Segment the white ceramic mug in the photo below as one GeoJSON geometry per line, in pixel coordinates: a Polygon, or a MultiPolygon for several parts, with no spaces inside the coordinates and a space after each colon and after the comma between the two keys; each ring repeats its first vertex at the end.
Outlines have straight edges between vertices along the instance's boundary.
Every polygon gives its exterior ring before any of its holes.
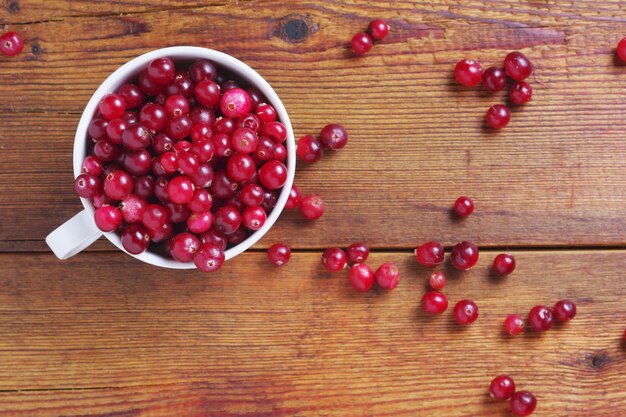
{"type": "MultiPolygon", "coordinates": [[[[249,66],[235,58],[222,52],[199,47],[181,46],[160,49],[142,55],[126,63],[110,75],[95,92],[85,108],[78,125],[75,137],[73,156],[73,168],[75,177],[81,174],[81,167],[86,155],[88,140],[88,127],[96,112],[99,101],[104,95],[116,91],[123,84],[134,78],[153,60],[160,57],[170,57],[174,62],[187,61],[202,58],[208,59],[259,89],[276,110],[280,121],[286,126],[288,132],[286,141],[288,177],[275,206],[269,215],[264,225],[239,244],[225,251],[226,261],[245,251],[263,237],[275,222],[285,206],[294,180],[296,163],[294,135],[288,114],[283,104],[268,82],[249,66]]],[[[121,250],[125,252],[119,236],[115,232],[103,233],[97,228],[93,219],[94,207],[88,199],[81,198],[84,209],[47,236],[45,241],[59,259],[67,259],[86,248],[103,235],[121,250]]],[[[176,269],[195,269],[193,262],[183,263],[148,251],[138,255],[129,254],[144,262],[157,266],[176,269]]]]}

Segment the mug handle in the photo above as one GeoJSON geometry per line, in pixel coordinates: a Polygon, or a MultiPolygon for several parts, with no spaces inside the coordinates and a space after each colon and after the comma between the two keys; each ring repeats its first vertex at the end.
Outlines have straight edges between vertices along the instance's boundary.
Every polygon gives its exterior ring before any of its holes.
{"type": "Polygon", "coordinates": [[[100,237],[102,233],[97,227],[92,216],[86,210],[82,210],[48,235],[45,240],[50,248],[58,258],[63,260],[71,257],[88,247],[100,237]]]}

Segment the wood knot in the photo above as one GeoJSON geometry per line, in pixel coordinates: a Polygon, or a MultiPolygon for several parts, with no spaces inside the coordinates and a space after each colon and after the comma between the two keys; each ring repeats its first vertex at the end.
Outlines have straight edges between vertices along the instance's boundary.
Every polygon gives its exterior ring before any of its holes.
{"type": "Polygon", "coordinates": [[[124,31],[123,35],[129,35],[138,36],[142,34],[150,31],[150,27],[145,23],[138,20],[127,18],[120,18],[120,20],[124,25],[124,31]]]}
{"type": "Polygon", "coordinates": [[[610,364],[612,360],[607,353],[603,352],[598,352],[596,353],[591,353],[586,355],[587,362],[592,369],[599,370],[604,368],[610,364]]]}
{"type": "Polygon", "coordinates": [[[308,16],[293,14],[282,17],[278,22],[278,24],[274,32],[274,35],[279,37],[289,43],[300,43],[305,41],[310,36],[319,30],[319,26],[308,16]]]}
{"type": "Polygon", "coordinates": [[[43,51],[41,47],[38,43],[34,43],[31,47],[31,50],[34,55],[40,55],[43,51]]]}
{"type": "Polygon", "coordinates": [[[21,9],[20,4],[18,0],[5,0],[5,6],[10,13],[16,13],[20,11],[21,9]]]}

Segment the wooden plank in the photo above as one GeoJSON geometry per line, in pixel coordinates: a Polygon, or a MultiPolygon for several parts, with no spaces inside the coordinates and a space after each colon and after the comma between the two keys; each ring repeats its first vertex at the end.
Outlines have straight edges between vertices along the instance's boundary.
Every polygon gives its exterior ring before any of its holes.
{"type": "Polygon", "coordinates": [[[427,317],[418,308],[428,274],[408,252],[374,253],[368,263],[374,267],[389,259],[401,265],[401,284],[393,292],[354,293],[344,273],[323,273],[317,252],[295,252],[290,264],[280,269],[268,265],[263,253],[249,253],[228,263],[221,273],[206,275],[192,271],[172,271],[150,267],[121,254],[92,253],[61,263],[48,254],[0,254],[0,395],[0,410],[11,417],[94,416],[221,416],[250,415],[349,416],[415,415],[426,416],[503,416],[507,405],[489,400],[486,389],[492,377],[503,372],[513,375],[520,387],[533,391],[540,399],[536,416],[605,417],[626,414],[626,359],[621,339],[626,320],[623,307],[626,291],[619,278],[626,265],[625,251],[514,251],[519,268],[508,279],[493,279],[488,269],[495,252],[483,251],[478,267],[464,275],[446,268],[450,282],[445,290],[452,304],[462,298],[473,298],[480,307],[479,321],[464,330],[453,323],[450,311],[439,317],[427,317]],[[502,333],[503,317],[514,312],[525,314],[534,304],[551,304],[565,296],[577,302],[579,312],[575,320],[540,336],[531,332],[512,339],[502,333]]]}

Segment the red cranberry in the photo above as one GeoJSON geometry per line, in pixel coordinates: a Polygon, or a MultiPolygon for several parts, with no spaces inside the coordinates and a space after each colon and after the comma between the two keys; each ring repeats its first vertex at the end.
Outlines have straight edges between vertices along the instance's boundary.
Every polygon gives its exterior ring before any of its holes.
{"type": "Polygon", "coordinates": [[[122,139],[125,147],[132,150],[136,150],[143,149],[150,145],[152,139],[150,134],[148,130],[142,126],[138,124],[134,124],[129,126],[122,134],[122,139]]]}
{"type": "Polygon", "coordinates": [[[139,122],[139,120],[138,115],[136,111],[128,110],[126,111],[125,111],[123,116],[120,119],[124,120],[129,125],[135,124],[139,122]]]}
{"type": "Polygon", "coordinates": [[[260,206],[268,213],[274,208],[277,201],[277,197],[276,193],[272,191],[266,190],[264,193],[264,199],[260,206]]]}
{"type": "Polygon", "coordinates": [[[135,194],[130,194],[125,198],[123,199],[119,206],[119,209],[124,220],[129,224],[141,222],[143,218],[144,213],[148,204],[146,200],[140,197],[135,194]]]}
{"type": "Polygon", "coordinates": [[[190,136],[193,126],[191,120],[188,116],[184,115],[182,116],[174,117],[170,119],[166,125],[165,130],[168,136],[172,138],[173,140],[178,141],[190,136]]]}
{"type": "Polygon", "coordinates": [[[222,133],[227,135],[231,135],[236,129],[236,123],[233,119],[229,118],[221,118],[214,123],[214,128],[216,133],[222,133]]]}
{"type": "Polygon", "coordinates": [[[175,203],[171,201],[167,201],[163,205],[167,213],[168,220],[173,223],[181,223],[186,221],[189,217],[191,213],[190,208],[189,210],[188,205],[175,203]]]}
{"type": "Polygon", "coordinates": [[[465,59],[458,62],[455,68],[454,73],[455,78],[462,86],[472,87],[477,85],[481,82],[483,73],[480,63],[478,61],[471,59],[465,59]]]}
{"type": "Polygon", "coordinates": [[[23,39],[18,33],[13,31],[9,31],[0,36],[0,52],[7,56],[13,56],[17,55],[23,51],[24,47],[23,39]]]}
{"type": "Polygon", "coordinates": [[[322,129],[320,133],[320,139],[322,143],[326,149],[337,150],[342,149],[346,145],[348,140],[348,136],[347,132],[341,125],[335,124],[329,124],[322,129]]]}
{"type": "Polygon", "coordinates": [[[238,120],[236,124],[237,128],[244,128],[252,130],[253,132],[257,132],[261,127],[262,123],[257,116],[251,113],[242,117],[238,120]]]}
{"type": "Polygon", "coordinates": [[[181,262],[191,262],[193,259],[200,246],[200,240],[194,235],[188,232],[184,232],[178,234],[171,239],[170,251],[173,258],[181,262]]]}
{"type": "Polygon", "coordinates": [[[232,145],[231,138],[225,134],[218,133],[210,139],[214,146],[214,154],[219,157],[227,157],[231,155],[233,151],[232,145]]]}
{"type": "Polygon", "coordinates": [[[104,119],[96,118],[91,121],[88,127],[88,135],[95,140],[107,139],[107,129],[109,121],[104,119]]]}
{"type": "Polygon", "coordinates": [[[212,110],[205,107],[199,106],[195,106],[190,110],[189,114],[190,120],[191,118],[193,124],[199,124],[201,123],[205,124],[212,125],[216,122],[216,118],[215,114],[212,110]]]}
{"type": "Polygon", "coordinates": [[[234,191],[238,188],[238,184],[228,177],[225,171],[216,171],[214,177],[214,178],[210,185],[209,191],[216,198],[224,200],[229,198],[234,195],[234,191]]]}
{"type": "Polygon", "coordinates": [[[149,232],[143,225],[137,224],[131,224],[124,228],[121,235],[121,244],[128,253],[136,255],[146,251],[149,245],[151,237],[149,232]]]}
{"type": "Polygon", "coordinates": [[[164,225],[168,221],[168,217],[166,209],[162,206],[158,204],[149,204],[146,208],[143,214],[142,221],[143,225],[150,229],[157,229],[164,225]]]}
{"type": "Polygon", "coordinates": [[[262,161],[267,161],[275,158],[275,156],[277,145],[270,139],[266,137],[262,136],[258,138],[258,143],[255,150],[254,155],[257,158],[262,161]]]}
{"type": "Polygon", "coordinates": [[[168,96],[177,95],[181,95],[188,99],[192,98],[194,91],[194,86],[191,80],[185,72],[177,71],[173,81],[165,88],[165,92],[168,96]]]}
{"type": "Polygon", "coordinates": [[[489,389],[491,397],[497,400],[504,401],[510,398],[515,392],[515,384],[512,378],[507,375],[500,375],[493,379],[490,385],[489,389]]]}
{"type": "Polygon", "coordinates": [[[440,271],[436,271],[438,272],[433,272],[430,276],[429,280],[429,284],[432,289],[439,291],[444,288],[447,282],[447,280],[444,273],[440,271]]]}
{"type": "Polygon", "coordinates": [[[228,235],[227,238],[228,243],[232,245],[237,245],[242,242],[246,239],[248,235],[246,230],[248,230],[244,228],[239,228],[234,232],[228,235]]]}
{"type": "Polygon", "coordinates": [[[512,255],[508,254],[500,254],[496,256],[493,262],[493,269],[495,273],[499,275],[504,276],[511,274],[514,270],[516,265],[515,259],[512,255]]]}
{"type": "Polygon", "coordinates": [[[165,241],[168,239],[170,239],[173,233],[173,228],[172,224],[168,222],[164,224],[164,225],[157,229],[150,229],[151,241],[157,243],[165,241]]]}
{"type": "Polygon", "coordinates": [[[134,182],[131,176],[127,173],[121,170],[117,170],[107,175],[104,182],[104,190],[107,196],[113,200],[122,200],[132,192],[134,187],[134,182]]]}
{"type": "Polygon", "coordinates": [[[516,105],[521,105],[531,101],[533,91],[531,85],[523,81],[518,81],[513,84],[510,90],[509,95],[511,102],[516,105]]]}
{"type": "Polygon", "coordinates": [[[173,140],[163,132],[161,132],[154,137],[152,146],[155,151],[160,154],[173,149],[176,142],[173,140]]]}
{"type": "Polygon", "coordinates": [[[478,261],[479,257],[479,253],[478,249],[474,244],[470,242],[464,241],[454,246],[451,253],[451,260],[453,265],[458,269],[466,271],[472,268],[478,261]]]}
{"type": "Polygon", "coordinates": [[[535,397],[531,392],[527,391],[520,391],[514,393],[511,398],[510,403],[510,408],[512,413],[518,416],[527,416],[533,413],[537,405],[537,401],[535,397]]]}
{"type": "Polygon", "coordinates": [[[188,114],[189,110],[189,102],[184,96],[178,95],[174,95],[167,98],[164,106],[167,113],[171,117],[175,117],[188,114]]]}
{"type": "Polygon", "coordinates": [[[207,211],[210,211],[213,205],[213,199],[207,190],[203,188],[194,190],[192,199],[188,203],[188,207],[192,212],[199,213],[207,211]]]}
{"type": "Polygon", "coordinates": [[[144,176],[135,178],[134,193],[140,197],[146,200],[151,198],[154,194],[154,181],[152,177],[148,176],[144,176]]]}
{"type": "Polygon", "coordinates": [[[213,157],[215,150],[215,146],[211,140],[198,140],[193,143],[192,147],[192,151],[198,158],[200,162],[209,162],[213,157]]]}
{"type": "Polygon", "coordinates": [[[169,183],[167,179],[163,178],[159,178],[154,184],[153,189],[154,194],[160,201],[164,202],[169,201],[168,189],[169,183]]]}
{"type": "Polygon", "coordinates": [[[239,128],[233,133],[232,138],[232,144],[235,151],[244,154],[248,154],[253,152],[256,150],[258,143],[258,138],[256,134],[253,130],[246,128],[239,128]]]}
{"type": "Polygon", "coordinates": [[[122,135],[124,131],[128,128],[129,124],[128,122],[120,118],[114,119],[110,121],[106,128],[106,132],[109,139],[112,143],[119,145],[123,143],[122,139],[122,135]]]}
{"type": "Polygon", "coordinates": [[[369,255],[369,247],[362,242],[358,242],[351,245],[347,247],[346,253],[348,258],[348,262],[351,264],[362,263],[366,261],[369,255]]]}
{"type": "Polygon", "coordinates": [[[218,71],[217,66],[212,62],[206,59],[198,59],[190,66],[189,71],[189,75],[191,79],[194,83],[198,83],[201,81],[208,80],[215,81],[217,77],[218,71]]]}
{"type": "Polygon", "coordinates": [[[240,214],[235,207],[228,205],[220,208],[215,212],[214,217],[214,228],[219,232],[227,235],[236,231],[240,227],[242,219],[240,214]]]}
{"type": "Polygon", "coordinates": [[[305,135],[298,141],[297,145],[296,154],[303,162],[308,163],[313,163],[318,161],[322,158],[324,151],[323,146],[320,140],[314,136],[310,135],[305,135]]]}
{"type": "Polygon", "coordinates": [[[383,289],[391,290],[397,287],[399,280],[399,270],[396,264],[392,262],[385,262],[376,270],[375,275],[376,282],[379,287],[383,289]]]}
{"type": "Polygon", "coordinates": [[[147,71],[147,75],[150,80],[156,84],[165,85],[169,84],[174,80],[175,72],[175,68],[174,64],[170,58],[164,57],[162,58],[158,58],[152,61],[148,66],[147,71]]]}
{"type": "Polygon", "coordinates": [[[164,86],[159,84],[154,83],[147,75],[147,70],[143,70],[138,77],[138,85],[142,92],[150,96],[155,96],[159,95],[162,91],[164,86]]]}
{"type": "Polygon", "coordinates": [[[234,88],[223,93],[220,103],[220,108],[222,112],[226,117],[237,118],[249,113],[252,109],[252,101],[250,95],[244,90],[240,88],[234,88]]]}
{"type": "Polygon", "coordinates": [[[501,129],[508,125],[510,118],[510,111],[507,106],[499,104],[490,107],[486,114],[486,121],[488,125],[495,129],[501,129]]]}
{"type": "Polygon", "coordinates": [[[174,178],[170,181],[167,187],[167,194],[170,200],[176,203],[180,204],[184,204],[189,202],[193,198],[194,188],[192,181],[187,177],[182,175],[174,178]]]}
{"type": "Polygon", "coordinates": [[[506,76],[505,72],[503,68],[493,67],[489,67],[484,73],[482,77],[482,82],[484,86],[488,91],[495,92],[500,91],[505,88],[506,84],[506,76]]]}
{"type": "Polygon", "coordinates": [[[284,162],[287,158],[287,152],[285,147],[281,144],[276,144],[274,158],[275,159],[279,161],[284,162]]]}
{"type": "Polygon", "coordinates": [[[479,310],[477,305],[473,301],[469,300],[460,300],[455,306],[453,312],[454,317],[457,323],[463,325],[468,325],[474,322],[478,318],[479,310]]]}
{"type": "Polygon", "coordinates": [[[227,240],[225,236],[214,229],[210,229],[209,231],[205,232],[200,235],[200,239],[202,243],[211,243],[216,245],[222,248],[222,250],[225,250],[227,245],[227,240]]]}
{"type": "Polygon", "coordinates": [[[201,105],[209,108],[213,108],[217,106],[220,101],[220,89],[218,85],[214,82],[210,80],[204,80],[197,84],[195,88],[195,97],[201,105]]]}
{"type": "Polygon", "coordinates": [[[364,55],[369,52],[373,45],[373,39],[367,33],[363,32],[359,32],[353,36],[351,43],[351,47],[353,52],[357,55],[364,55]]]}
{"type": "Polygon", "coordinates": [[[322,258],[322,263],[324,267],[328,270],[332,272],[337,272],[343,269],[347,264],[347,255],[342,249],[338,248],[329,248],[324,251],[322,258]]]}
{"type": "Polygon", "coordinates": [[[165,110],[161,105],[154,103],[147,103],[140,111],[139,116],[139,120],[142,126],[143,126],[152,132],[155,133],[159,132],[164,129],[167,123],[167,116],[165,110]]]}
{"type": "Polygon", "coordinates": [[[254,111],[258,105],[264,101],[265,101],[265,98],[263,94],[258,88],[254,87],[250,87],[246,89],[246,90],[250,96],[252,101],[252,110],[254,111]]]}
{"type": "Polygon", "coordinates": [[[209,243],[205,243],[198,248],[193,258],[194,263],[198,269],[204,272],[215,272],[221,268],[225,259],[225,252],[217,245],[209,243]]]}
{"type": "Polygon", "coordinates": [[[200,162],[198,158],[194,153],[190,152],[180,152],[178,155],[178,164],[180,172],[187,175],[191,175],[196,172],[200,165],[200,162]]]}
{"type": "Polygon", "coordinates": [[[105,162],[109,162],[114,160],[118,158],[122,155],[121,148],[118,146],[113,144],[109,141],[105,140],[98,140],[94,146],[94,155],[102,161],[105,162]]]}
{"type": "Polygon", "coordinates": [[[576,305],[572,301],[568,300],[559,300],[555,305],[553,309],[554,317],[561,322],[566,322],[574,318],[576,314],[576,305]]]}
{"type": "Polygon", "coordinates": [[[504,325],[506,333],[512,336],[515,336],[521,333],[525,325],[523,320],[519,314],[511,314],[506,317],[504,325]]]}
{"type": "Polygon", "coordinates": [[[422,299],[422,307],[424,311],[430,314],[441,314],[446,310],[448,306],[448,302],[447,298],[443,293],[436,291],[432,291],[425,293],[422,299]]]}
{"type": "Polygon", "coordinates": [[[255,114],[261,122],[266,123],[272,122],[277,120],[277,113],[274,107],[269,104],[265,103],[260,103],[255,110],[255,114]]]}
{"type": "Polygon", "coordinates": [[[532,308],[529,314],[528,319],[528,324],[536,331],[547,331],[552,327],[553,323],[553,314],[551,310],[545,306],[539,305],[532,308]]]}
{"type": "Polygon", "coordinates": [[[525,79],[531,75],[533,68],[531,63],[526,56],[519,52],[510,52],[506,57],[504,61],[504,66],[506,74],[511,78],[516,81],[521,81],[525,79]]]}
{"type": "Polygon", "coordinates": [[[135,84],[128,83],[123,85],[118,89],[117,93],[122,96],[125,101],[127,109],[133,109],[137,108],[143,104],[144,100],[144,95],[141,89],[135,84]]]}
{"type": "Polygon", "coordinates": [[[278,243],[271,246],[268,250],[267,255],[270,262],[279,267],[284,265],[289,262],[290,258],[291,252],[290,248],[286,245],[282,243],[278,243]]]}
{"type": "Polygon", "coordinates": [[[103,166],[101,161],[97,157],[90,155],[85,158],[81,167],[81,172],[84,173],[90,174],[94,176],[98,177],[102,174],[103,170],[103,166]]]}
{"type": "Polygon", "coordinates": [[[282,162],[275,160],[270,160],[263,164],[259,170],[259,179],[264,187],[270,190],[275,190],[281,188],[285,183],[287,179],[287,168],[282,162]]]}
{"type": "Polygon", "coordinates": [[[97,226],[101,231],[106,232],[111,232],[119,228],[122,222],[122,215],[119,210],[115,207],[106,205],[108,206],[103,206],[95,210],[94,216],[95,222],[97,226]]]}
{"type": "Polygon", "coordinates": [[[213,217],[210,211],[200,213],[193,213],[187,218],[186,223],[188,230],[193,233],[199,234],[205,232],[211,228],[213,220],[213,217]]]}
{"type": "Polygon", "coordinates": [[[190,152],[193,146],[193,144],[188,141],[184,140],[180,140],[174,144],[173,149],[178,153],[190,152]]]}
{"type": "Polygon", "coordinates": [[[619,42],[617,46],[617,51],[616,49],[617,54],[621,61],[626,63],[626,36],[619,41],[619,42]]]}
{"type": "Polygon", "coordinates": [[[323,215],[325,210],[325,206],[322,198],[316,195],[309,195],[304,197],[301,203],[299,208],[302,215],[305,219],[310,220],[316,220],[323,215]]]}
{"type": "Polygon", "coordinates": [[[259,185],[255,184],[246,184],[241,190],[239,197],[240,200],[245,206],[250,207],[259,206],[263,202],[264,196],[264,191],[259,185]]]}
{"type": "Polygon", "coordinates": [[[112,93],[105,96],[101,99],[99,103],[98,108],[104,118],[108,120],[116,119],[121,117],[124,113],[126,109],[126,104],[122,96],[116,93],[112,93]]]}
{"type": "Polygon", "coordinates": [[[368,292],[373,285],[375,281],[374,273],[368,265],[361,263],[352,266],[349,271],[349,279],[354,289],[360,292],[368,292]]]}
{"type": "Polygon", "coordinates": [[[275,121],[266,123],[260,128],[259,133],[260,135],[265,136],[271,139],[276,143],[281,143],[285,141],[287,137],[287,130],[285,126],[281,122],[275,121]]]}
{"type": "MultiPolygon", "coordinates": [[[[239,84],[236,81],[232,80],[227,80],[229,81],[225,81],[220,84],[220,89],[222,93],[224,93],[230,90],[234,89],[239,88],[239,84]]],[[[215,80],[218,81],[220,80],[215,80]]]]}
{"type": "Polygon", "coordinates": [[[434,241],[430,241],[421,245],[415,249],[415,256],[417,261],[422,265],[426,267],[431,268],[436,266],[440,264],[444,261],[444,249],[442,245],[438,242],[434,241]]]}
{"type": "Polygon", "coordinates": [[[474,210],[474,203],[470,198],[465,196],[461,196],[455,201],[454,206],[454,210],[457,216],[462,217],[466,217],[472,214],[474,210]]]}
{"type": "Polygon", "coordinates": [[[247,228],[254,231],[259,230],[265,223],[267,218],[266,213],[262,208],[258,206],[252,207],[247,207],[243,210],[242,215],[242,224],[247,228]]]}
{"type": "Polygon", "coordinates": [[[293,184],[288,197],[285,207],[287,209],[294,209],[299,207],[302,200],[302,195],[298,188],[295,184],[293,184]]]}
{"type": "Polygon", "coordinates": [[[152,163],[152,159],[150,154],[147,150],[144,149],[136,151],[129,151],[125,153],[124,158],[123,164],[124,170],[133,175],[139,176],[147,174],[149,171],[152,163]]]}
{"type": "Polygon", "coordinates": [[[167,174],[172,174],[177,171],[178,171],[179,167],[179,158],[176,152],[172,151],[167,151],[169,152],[165,152],[156,158],[163,168],[167,174]]]}
{"type": "Polygon", "coordinates": [[[372,21],[369,25],[368,32],[374,40],[382,40],[388,35],[389,31],[389,27],[385,20],[381,19],[377,19],[372,21]]]}

